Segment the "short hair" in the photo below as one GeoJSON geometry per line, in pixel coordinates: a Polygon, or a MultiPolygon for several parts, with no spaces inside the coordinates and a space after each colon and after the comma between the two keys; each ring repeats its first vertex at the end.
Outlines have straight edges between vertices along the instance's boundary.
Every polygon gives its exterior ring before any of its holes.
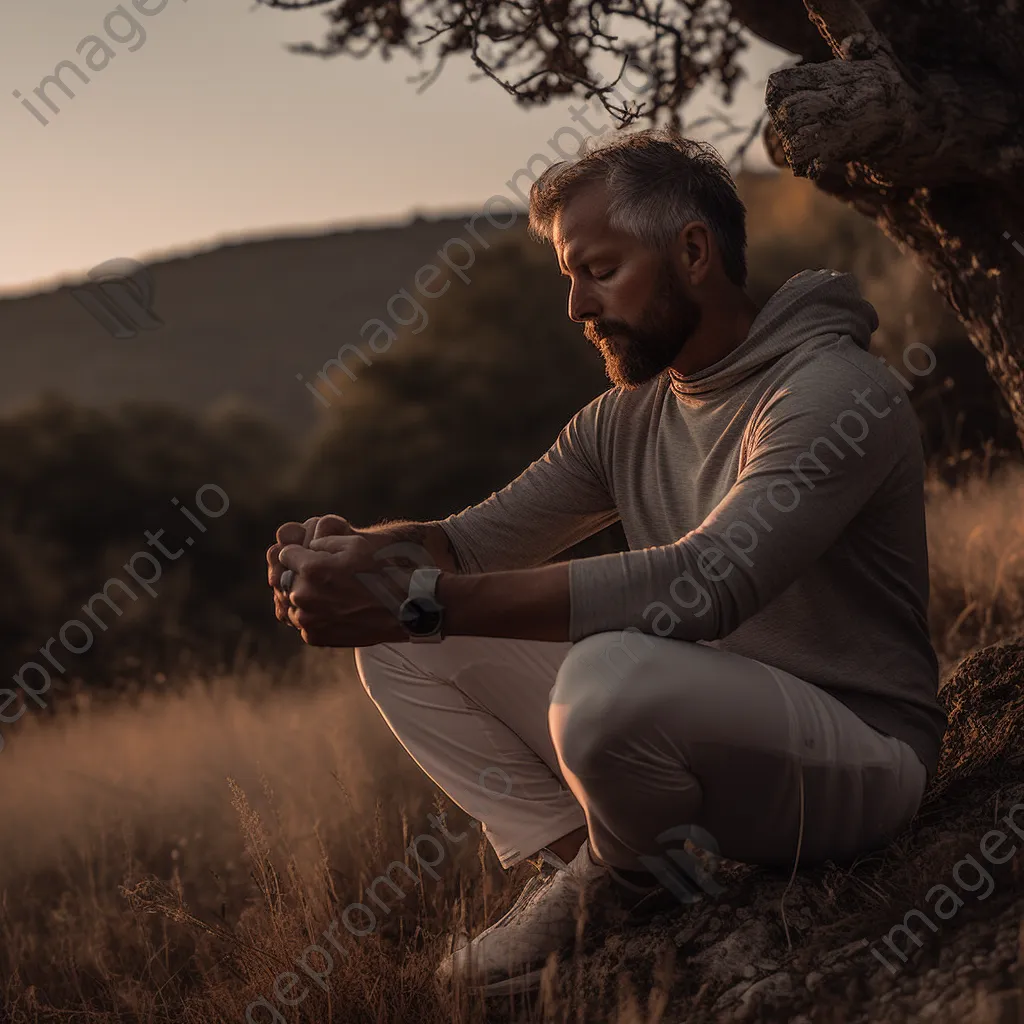
{"type": "Polygon", "coordinates": [[[706,225],[718,244],[726,277],[742,289],[747,280],[745,210],[734,181],[719,153],[708,143],[684,138],[677,129],[667,126],[630,132],[618,131],[602,145],[591,145],[593,138],[585,140],[575,159],[551,164],[530,187],[528,231],[532,238],[552,242],[554,219],[571,198],[588,185],[603,180],[608,190],[608,218],[611,226],[664,253],[687,223],[697,220],[706,225]]]}

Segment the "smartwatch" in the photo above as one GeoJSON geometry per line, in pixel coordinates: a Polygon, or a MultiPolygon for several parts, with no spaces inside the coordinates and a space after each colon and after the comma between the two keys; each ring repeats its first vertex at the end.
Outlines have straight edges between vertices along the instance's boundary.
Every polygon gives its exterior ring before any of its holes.
{"type": "Polygon", "coordinates": [[[436,642],[443,640],[443,608],[436,598],[436,585],[441,572],[440,568],[417,568],[411,575],[408,595],[399,608],[398,617],[413,643],[436,642]]]}

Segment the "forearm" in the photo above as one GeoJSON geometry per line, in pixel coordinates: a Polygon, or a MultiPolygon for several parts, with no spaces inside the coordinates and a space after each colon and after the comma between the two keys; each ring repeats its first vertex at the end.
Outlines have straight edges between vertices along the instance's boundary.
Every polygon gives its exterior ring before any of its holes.
{"type": "MultiPolygon", "coordinates": [[[[427,552],[431,564],[448,573],[461,573],[465,570],[459,563],[458,557],[444,529],[434,522],[390,521],[359,529],[357,533],[369,535],[385,544],[406,543],[416,545],[427,552]]],[[[422,560],[396,558],[393,562],[397,565],[408,564],[414,568],[424,564],[422,560]]]]}
{"type": "Polygon", "coordinates": [[[535,568],[463,575],[442,572],[438,581],[437,596],[445,611],[445,634],[485,636],[553,641],[568,641],[570,605],[568,560],[535,568]]]}

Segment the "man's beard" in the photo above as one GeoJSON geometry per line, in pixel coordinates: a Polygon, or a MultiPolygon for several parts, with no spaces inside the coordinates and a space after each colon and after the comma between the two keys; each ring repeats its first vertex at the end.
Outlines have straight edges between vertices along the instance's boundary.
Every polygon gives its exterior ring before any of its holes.
{"type": "Polygon", "coordinates": [[[651,301],[638,326],[631,327],[619,321],[599,319],[588,323],[584,329],[585,336],[603,354],[607,374],[612,384],[626,390],[633,390],[655,377],[672,364],[701,321],[701,308],[690,298],[671,263],[667,259],[662,262],[651,301]]]}

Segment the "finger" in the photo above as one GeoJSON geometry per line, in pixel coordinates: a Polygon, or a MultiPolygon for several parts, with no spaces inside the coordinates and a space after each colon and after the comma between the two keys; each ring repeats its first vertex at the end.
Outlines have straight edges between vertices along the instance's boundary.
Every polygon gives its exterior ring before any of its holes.
{"type": "Polygon", "coordinates": [[[313,539],[317,539],[328,536],[343,535],[354,535],[355,531],[347,520],[337,515],[327,515],[320,517],[315,528],[313,539]]]}
{"type": "Polygon", "coordinates": [[[271,546],[267,551],[268,571],[268,582],[271,587],[277,590],[281,590],[281,580],[285,567],[281,565],[279,556],[285,545],[279,543],[271,546]]]}
{"type": "Polygon", "coordinates": [[[303,543],[305,535],[305,525],[297,522],[291,521],[279,527],[276,534],[277,541],[282,545],[298,543],[303,543]]]}
{"type": "Polygon", "coordinates": [[[289,605],[288,610],[288,622],[298,630],[302,635],[302,639],[306,640],[305,629],[305,619],[302,615],[302,609],[294,607],[296,605],[289,605]]]}
{"type": "Polygon", "coordinates": [[[303,523],[304,532],[301,542],[306,548],[314,537],[317,524],[322,517],[320,516],[312,516],[303,523]]]}
{"type": "Polygon", "coordinates": [[[270,586],[275,588],[278,586],[281,569],[277,557],[282,545],[278,544],[274,544],[267,549],[266,556],[268,567],[268,581],[270,586]]]}
{"type": "Polygon", "coordinates": [[[343,535],[341,536],[324,536],[313,539],[308,546],[309,550],[330,553],[349,553],[361,542],[353,535],[343,535]]]}
{"type": "Polygon", "coordinates": [[[279,555],[279,561],[283,567],[294,570],[297,577],[301,576],[304,569],[307,573],[312,568],[316,568],[328,558],[328,554],[324,552],[313,551],[308,548],[298,544],[291,544],[283,547],[279,555]]]}

